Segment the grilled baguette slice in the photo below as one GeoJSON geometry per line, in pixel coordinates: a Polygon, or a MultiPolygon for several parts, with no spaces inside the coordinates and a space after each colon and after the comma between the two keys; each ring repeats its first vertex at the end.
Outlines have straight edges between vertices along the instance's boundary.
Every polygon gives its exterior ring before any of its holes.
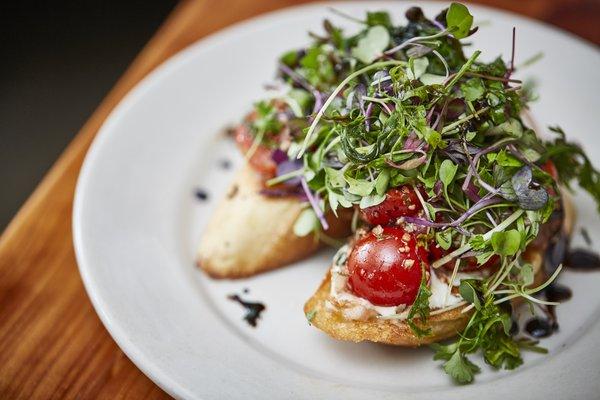
{"type": "MultiPolygon", "coordinates": [[[[331,287],[331,276],[329,271],[317,291],[306,303],[304,307],[304,313],[312,315],[311,324],[335,339],[356,342],[367,341],[399,346],[414,347],[441,341],[452,337],[464,329],[469,320],[472,312],[462,312],[465,305],[437,314],[430,316],[426,325],[431,329],[431,335],[419,338],[412,331],[405,321],[382,319],[372,319],[367,321],[351,320],[345,319],[340,311],[328,305],[331,287]]],[[[546,277],[543,266],[543,257],[547,243],[543,245],[529,247],[524,256],[533,266],[535,275],[532,287],[536,287],[545,281],[546,277]]],[[[574,210],[568,198],[563,198],[564,219],[562,229],[568,236],[571,232],[574,220],[574,210]]]]}
{"type": "MultiPolygon", "coordinates": [[[[279,198],[269,198],[258,193],[264,187],[260,176],[251,166],[245,165],[238,172],[225,197],[218,206],[207,226],[197,252],[196,264],[213,278],[241,278],[281,267],[309,256],[321,246],[313,234],[301,238],[293,233],[294,224],[305,205],[295,197],[279,198]]],[[[344,237],[350,235],[351,213],[340,213],[339,218],[327,217],[330,227],[326,234],[335,237],[344,237]]]]}

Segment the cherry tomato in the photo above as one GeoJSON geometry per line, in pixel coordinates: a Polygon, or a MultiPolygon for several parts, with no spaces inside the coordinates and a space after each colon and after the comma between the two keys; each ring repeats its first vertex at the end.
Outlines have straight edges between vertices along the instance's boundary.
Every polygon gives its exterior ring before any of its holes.
{"type": "Polygon", "coordinates": [[[559,177],[559,175],[556,167],[552,160],[547,160],[541,167],[541,169],[547,173],[556,181],[558,181],[559,177]]]}
{"type": "Polygon", "coordinates": [[[385,306],[409,305],[413,303],[418,293],[422,275],[422,265],[428,269],[426,249],[417,245],[415,236],[398,227],[384,227],[381,234],[370,233],[356,242],[349,256],[348,263],[349,276],[348,285],[352,293],[368,300],[374,305],[385,306]]]}
{"type": "MultiPolygon", "coordinates": [[[[272,158],[272,151],[264,146],[259,145],[249,160],[249,162],[253,168],[262,174],[267,179],[276,176],[277,165],[272,158]]],[[[237,127],[235,131],[235,140],[243,153],[246,153],[251,148],[254,141],[254,137],[251,134],[248,127],[242,124],[237,127]]]]}
{"type": "Polygon", "coordinates": [[[397,188],[393,188],[388,191],[386,195],[386,199],[381,203],[377,205],[363,209],[361,213],[364,220],[373,225],[382,225],[393,224],[399,218],[403,216],[415,216],[422,208],[421,204],[412,187],[407,185],[404,185],[397,188]]]}
{"type": "MultiPolygon", "coordinates": [[[[465,272],[470,272],[480,270],[497,266],[499,261],[499,257],[497,255],[493,255],[490,259],[483,264],[478,266],[476,257],[467,257],[460,268],[460,271],[465,272]]],[[[440,259],[450,252],[442,249],[435,241],[430,244],[429,251],[429,262],[432,263],[440,259]]],[[[443,267],[449,270],[453,270],[455,265],[455,259],[444,264],[443,267]]]]}

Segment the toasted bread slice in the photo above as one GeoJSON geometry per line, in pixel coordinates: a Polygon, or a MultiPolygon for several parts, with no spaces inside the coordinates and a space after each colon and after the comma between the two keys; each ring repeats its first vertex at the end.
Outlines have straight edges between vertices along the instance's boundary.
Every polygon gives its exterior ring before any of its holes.
{"type": "MultiPolygon", "coordinates": [[[[241,278],[277,268],[304,258],[312,254],[319,248],[320,244],[313,234],[303,237],[296,236],[293,231],[294,224],[305,205],[295,197],[279,198],[269,198],[259,193],[263,186],[260,175],[246,164],[237,174],[226,196],[221,202],[214,213],[205,231],[197,252],[197,265],[213,278],[241,278]]],[[[338,218],[327,216],[330,227],[326,234],[335,237],[344,237],[350,235],[351,213],[340,213],[338,218]]]]}
{"type": "Polygon", "coordinates": [[[373,319],[366,321],[345,319],[340,311],[331,308],[328,304],[331,287],[331,276],[329,272],[316,292],[304,306],[304,312],[312,314],[311,324],[336,339],[355,342],[368,341],[387,344],[412,347],[439,341],[453,336],[466,325],[471,313],[461,313],[463,306],[437,315],[431,316],[428,322],[433,334],[419,339],[405,322],[387,319],[373,319]]]}
{"type": "MultiPolygon", "coordinates": [[[[331,274],[329,271],[316,292],[306,303],[303,311],[312,315],[311,324],[336,339],[356,342],[367,341],[393,345],[413,347],[436,342],[453,337],[465,327],[468,322],[472,312],[462,312],[465,305],[429,317],[427,325],[431,330],[431,335],[419,338],[412,331],[406,322],[397,320],[383,319],[372,319],[365,321],[345,319],[340,311],[328,304],[331,290],[331,274]]],[[[523,256],[532,264],[535,275],[532,287],[540,286],[547,278],[543,266],[545,246],[542,247],[529,247],[523,256]]],[[[563,203],[564,218],[562,230],[569,235],[572,231],[575,216],[573,207],[568,198],[564,198],[563,203]]],[[[519,301],[513,301],[513,305],[517,305],[519,301]]]]}
{"type": "MultiPolygon", "coordinates": [[[[333,308],[328,304],[331,288],[331,275],[329,271],[316,292],[307,302],[304,307],[304,312],[312,314],[311,324],[336,339],[356,342],[367,341],[400,346],[413,347],[436,342],[453,337],[465,327],[471,316],[472,312],[463,312],[465,305],[437,314],[431,315],[426,324],[431,330],[431,334],[424,337],[417,337],[405,321],[388,319],[371,319],[366,321],[345,319],[340,311],[333,308]]],[[[534,268],[537,272],[535,276],[534,286],[543,283],[545,275],[541,267],[542,259],[540,253],[530,254],[530,262],[534,263],[534,268]]]]}

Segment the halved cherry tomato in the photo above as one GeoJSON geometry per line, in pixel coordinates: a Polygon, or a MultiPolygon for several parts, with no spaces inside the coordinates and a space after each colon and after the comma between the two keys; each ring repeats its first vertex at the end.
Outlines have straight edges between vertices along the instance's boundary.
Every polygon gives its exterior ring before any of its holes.
{"type": "MultiPolygon", "coordinates": [[[[250,157],[249,162],[253,168],[263,175],[264,178],[268,179],[276,175],[277,165],[272,158],[272,151],[266,147],[259,144],[251,157],[250,157]]],[[[254,139],[246,125],[240,124],[235,130],[235,140],[244,155],[252,146],[254,139]]]]}
{"type": "Polygon", "coordinates": [[[352,293],[368,300],[374,305],[383,306],[409,305],[413,303],[418,293],[422,275],[422,266],[428,269],[427,252],[422,246],[418,246],[414,235],[399,227],[384,227],[380,234],[370,233],[356,242],[349,256],[348,263],[349,276],[348,285],[352,293]]]}
{"type": "Polygon", "coordinates": [[[386,199],[381,203],[377,205],[363,209],[361,213],[364,220],[373,225],[384,225],[393,224],[399,218],[403,216],[415,216],[422,208],[421,204],[412,187],[408,185],[404,185],[397,188],[393,188],[388,191],[386,195],[386,199]]]}

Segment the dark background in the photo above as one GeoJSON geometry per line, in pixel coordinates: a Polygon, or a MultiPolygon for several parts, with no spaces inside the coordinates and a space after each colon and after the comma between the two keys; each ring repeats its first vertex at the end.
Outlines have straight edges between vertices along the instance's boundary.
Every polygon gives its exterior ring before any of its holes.
{"type": "Polygon", "coordinates": [[[0,1],[0,138],[0,233],[61,152],[75,135],[105,95],[177,3],[173,0],[122,1],[114,0],[92,1],[16,1],[0,1]]]}

